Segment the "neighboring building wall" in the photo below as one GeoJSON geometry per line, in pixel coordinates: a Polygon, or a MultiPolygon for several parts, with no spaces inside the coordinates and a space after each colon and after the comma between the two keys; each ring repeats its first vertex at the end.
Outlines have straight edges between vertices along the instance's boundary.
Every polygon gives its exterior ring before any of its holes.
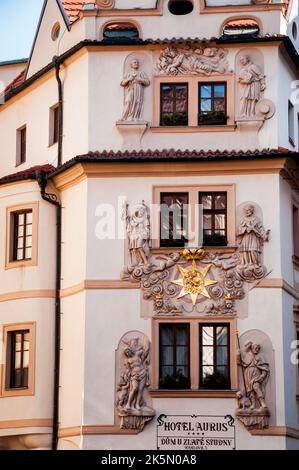
{"type": "Polygon", "coordinates": [[[0,61],[0,94],[12,81],[12,80],[16,78],[26,67],[26,61],[22,62],[24,63],[1,63],[0,61]]]}

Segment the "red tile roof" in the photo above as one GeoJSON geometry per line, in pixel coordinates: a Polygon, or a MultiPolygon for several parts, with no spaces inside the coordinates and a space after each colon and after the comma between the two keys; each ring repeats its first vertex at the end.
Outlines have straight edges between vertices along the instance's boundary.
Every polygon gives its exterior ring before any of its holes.
{"type": "Polygon", "coordinates": [[[26,70],[25,69],[19,73],[12,81],[11,83],[6,86],[6,87],[1,94],[0,92],[0,98],[7,94],[9,92],[18,87],[23,82],[25,78],[25,74],[26,70]]]}
{"type": "Polygon", "coordinates": [[[45,165],[40,165],[34,166],[6,176],[0,178],[0,184],[3,184],[8,183],[11,181],[23,180],[32,179],[36,179],[36,171],[42,171],[48,173],[52,172],[55,168],[55,167],[49,164],[43,164],[45,165]]]}
{"type": "Polygon", "coordinates": [[[79,13],[82,9],[85,3],[96,3],[96,0],[79,0],[75,1],[69,0],[61,0],[61,1],[66,12],[71,22],[73,22],[78,19],[79,15],[79,13]]]}

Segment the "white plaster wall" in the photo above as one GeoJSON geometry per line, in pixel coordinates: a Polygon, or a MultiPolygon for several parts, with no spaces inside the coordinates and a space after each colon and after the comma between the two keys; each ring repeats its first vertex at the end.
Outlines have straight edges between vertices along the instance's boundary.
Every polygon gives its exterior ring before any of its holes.
{"type": "Polygon", "coordinates": [[[84,424],[114,424],[115,382],[115,351],[118,347],[118,343],[123,334],[131,330],[139,330],[151,338],[151,329],[150,322],[139,318],[140,290],[98,290],[96,291],[87,291],[86,297],[85,355],[84,400],[84,424]]]}
{"type": "Polygon", "coordinates": [[[4,89],[5,87],[11,83],[13,79],[17,77],[26,67],[26,63],[1,65],[1,62],[0,65],[0,94],[4,89]]]}
{"type": "Polygon", "coordinates": [[[86,209],[87,187],[86,180],[77,185],[72,187],[61,193],[62,208],[62,289],[76,285],[86,279],[86,238],[87,228],[86,209]]]}
{"type": "Polygon", "coordinates": [[[298,74],[290,65],[288,61],[284,58],[282,54],[279,54],[280,59],[278,62],[277,76],[278,92],[277,110],[278,128],[278,142],[281,147],[289,148],[291,150],[298,150],[299,146],[298,114],[299,113],[298,74]],[[294,106],[294,127],[295,147],[290,144],[289,140],[288,117],[288,103],[289,99],[294,106]]]}
{"type": "Polygon", "coordinates": [[[33,53],[31,57],[27,75],[27,78],[29,78],[52,61],[53,56],[61,54],[79,42],[84,38],[84,29],[83,22],[78,22],[74,23],[71,29],[71,32],[69,31],[58,6],[56,0],[48,0],[35,44],[33,53]],[[53,41],[51,37],[52,28],[57,21],[60,23],[61,31],[57,40],[53,41]]]}
{"type": "Polygon", "coordinates": [[[4,108],[0,106],[0,140],[1,144],[0,153],[0,177],[17,172],[35,165],[41,165],[47,163],[55,165],[57,157],[57,144],[48,147],[49,143],[49,108],[56,104],[58,100],[57,84],[53,73],[50,78],[42,83],[38,83],[38,87],[34,87],[29,93],[23,95],[19,94],[14,101],[9,103],[4,108]],[[16,133],[17,129],[25,125],[27,126],[26,162],[16,168],[16,133]]]}
{"type": "Polygon", "coordinates": [[[85,293],[79,293],[79,294],[62,299],[61,309],[62,313],[61,319],[62,323],[61,334],[61,343],[62,347],[61,354],[60,385],[60,414],[59,419],[61,428],[76,426],[80,426],[83,422],[84,387],[85,335],[85,293]]]}
{"type": "MultiPolygon", "coordinates": [[[[217,13],[199,14],[199,0],[194,0],[194,10],[189,15],[174,15],[169,12],[168,7],[168,2],[163,1],[163,16],[134,16],[134,18],[140,25],[143,32],[143,39],[157,39],[186,37],[197,38],[208,38],[220,36],[222,23],[229,17],[245,17],[249,15],[257,17],[261,22],[263,27],[262,34],[272,34],[279,33],[284,26],[285,21],[279,11],[272,11],[262,12],[254,11],[254,6],[250,5],[247,12],[217,13]]],[[[97,19],[98,27],[98,31],[107,20],[111,20],[111,17],[102,16],[97,19]]]]}
{"type": "Polygon", "coordinates": [[[6,294],[10,292],[43,289],[55,289],[55,262],[56,212],[55,207],[46,202],[41,199],[39,189],[37,183],[31,182],[25,182],[18,184],[0,187],[0,245],[1,249],[0,264],[0,294],[6,294]],[[38,261],[37,266],[25,267],[19,267],[5,270],[6,223],[6,208],[12,206],[33,202],[38,202],[39,206],[38,235],[38,261]]]}
{"type": "Polygon", "coordinates": [[[299,425],[298,413],[297,412],[298,406],[296,398],[297,382],[297,373],[298,365],[292,364],[291,359],[291,355],[294,349],[291,349],[291,344],[294,339],[296,339],[296,334],[293,313],[294,299],[286,293],[283,293],[282,302],[283,324],[283,362],[282,366],[284,373],[285,401],[285,409],[286,425],[298,429],[299,425]]]}
{"type": "MultiPolygon", "coordinates": [[[[1,420],[42,419],[51,419],[53,414],[53,388],[54,366],[54,299],[25,299],[3,302],[0,303],[0,319],[1,337],[2,339],[2,325],[7,324],[27,322],[32,321],[36,322],[36,333],[35,392],[33,396],[8,397],[0,398],[0,414],[1,420]]],[[[3,430],[0,434],[6,435],[7,431],[3,430]]],[[[20,429],[18,429],[14,434],[20,433],[20,429]]],[[[1,339],[1,350],[4,347],[1,339]]]]}
{"type": "Polygon", "coordinates": [[[279,209],[280,215],[281,225],[280,223],[281,241],[280,248],[281,254],[280,254],[282,266],[282,278],[286,280],[292,286],[294,282],[293,273],[293,265],[292,261],[293,251],[293,209],[291,189],[289,185],[281,176],[279,184],[280,196],[279,202],[280,210],[279,209]]]}

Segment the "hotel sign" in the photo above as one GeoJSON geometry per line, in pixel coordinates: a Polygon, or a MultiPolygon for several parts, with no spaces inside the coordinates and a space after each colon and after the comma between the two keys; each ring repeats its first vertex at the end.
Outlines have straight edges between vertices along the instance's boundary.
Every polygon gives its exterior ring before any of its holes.
{"type": "Polygon", "coordinates": [[[231,415],[221,416],[189,415],[162,415],[157,418],[157,449],[162,450],[235,450],[235,430],[234,419],[231,415]]]}

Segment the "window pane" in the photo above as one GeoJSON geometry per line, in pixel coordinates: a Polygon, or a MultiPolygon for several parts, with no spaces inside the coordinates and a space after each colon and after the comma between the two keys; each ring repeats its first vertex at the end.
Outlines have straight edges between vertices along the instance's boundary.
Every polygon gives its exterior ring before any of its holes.
{"type": "Polygon", "coordinates": [[[213,353],[213,346],[209,347],[205,346],[202,350],[202,364],[205,365],[212,365],[214,364],[213,353]]]}
{"type": "Polygon", "coordinates": [[[217,344],[218,345],[227,345],[228,343],[228,335],[227,326],[218,326],[216,330],[217,344]]]}
{"type": "Polygon", "coordinates": [[[188,377],[188,367],[186,366],[178,366],[176,372],[177,376],[182,376],[186,378],[188,377]]]}
{"type": "Polygon", "coordinates": [[[214,102],[214,111],[219,112],[225,112],[225,101],[222,99],[215,99],[214,102]]]}
{"type": "Polygon", "coordinates": [[[201,102],[201,111],[202,113],[209,112],[212,110],[212,103],[211,99],[202,99],[201,102]]]}
{"type": "Polygon", "coordinates": [[[32,236],[28,236],[27,238],[26,236],[26,247],[32,247],[32,236]]]}
{"type": "Polygon", "coordinates": [[[180,345],[185,346],[187,343],[187,328],[184,326],[178,326],[176,329],[176,345],[180,345]]]}
{"type": "Polygon", "coordinates": [[[211,195],[203,194],[202,197],[201,202],[203,205],[203,209],[212,209],[212,197],[211,195]]]}
{"type": "Polygon", "coordinates": [[[215,98],[221,97],[225,97],[225,86],[223,85],[215,85],[214,88],[214,94],[215,98]]]}
{"type": "Polygon", "coordinates": [[[28,212],[26,214],[26,224],[32,224],[32,211],[28,212]]]}
{"type": "Polygon", "coordinates": [[[18,214],[18,225],[24,225],[24,213],[20,213],[22,214],[18,214]]]}
{"type": "Polygon", "coordinates": [[[22,238],[18,238],[17,245],[17,247],[20,248],[18,249],[23,248],[24,244],[24,239],[22,238]]]}
{"type": "Polygon", "coordinates": [[[23,356],[23,367],[28,367],[29,365],[29,351],[27,350],[28,351],[24,351],[23,356]]]}
{"type": "Polygon", "coordinates": [[[203,217],[203,228],[206,229],[211,229],[212,227],[212,216],[210,215],[204,214],[203,217]]]}
{"type": "Polygon", "coordinates": [[[204,382],[206,378],[213,374],[214,370],[214,367],[212,366],[205,366],[202,368],[203,374],[203,380],[204,382]]]}
{"type": "Polygon", "coordinates": [[[206,326],[202,328],[202,343],[204,346],[207,345],[213,345],[213,327],[206,326]]]}
{"type": "Polygon", "coordinates": [[[171,346],[165,346],[163,347],[162,348],[162,364],[165,365],[171,365],[174,363],[173,358],[173,347],[171,346]]]}
{"type": "Polygon", "coordinates": [[[176,355],[177,353],[176,362],[178,366],[189,364],[188,363],[188,348],[186,347],[180,346],[176,348],[176,355]]]}
{"type": "Polygon", "coordinates": [[[164,326],[161,329],[161,339],[162,345],[172,345],[173,343],[173,329],[172,327],[164,326]]]}
{"type": "Polygon", "coordinates": [[[18,229],[18,237],[23,237],[24,233],[24,226],[19,226],[18,229]]]}
{"type": "Polygon", "coordinates": [[[23,258],[23,249],[18,249],[17,252],[17,260],[22,260],[23,258]]]}
{"type": "Polygon", "coordinates": [[[23,369],[23,381],[22,386],[24,387],[28,387],[28,370],[29,372],[28,366],[27,368],[23,369]]]}
{"type": "Polygon", "coordinates": [[[31,259],[32,257],[32,248],[26,248],[25,257],[27,259],[31,259]]]}
{"type": "Polygon", "coordinates": [[[215,229],[218,230],[216,229],[224,230],[225,228],[225,220],[226,218],[224,214],[216,214],[215,217],[215,229]]]}
{"type": "Polygon", "coordinates": [[[226,195],[216,195],[215,198],[215,209],[221,209],[225,210],[226,208],[226,195]]]}
{"type": "Polygon", "coordinates": [[[15,368],[20,368],[21,366],[21,352],[16,352],[15,355],[15,365],[14,363],[15,368]]]}
{"type": "Polygon", "coordinates": [[[167,375],[172,376],[174,372],[173,370],[173,366],[162,366],[161,371],[161,373],[162,377],[166,377],[167,375]]]}
{"type": "Polygon", "coordinates": [[[217,347],[216,354],[216,359],[217,365],[226,365],[228,362],[228,354],[227,347],[225,346],[220,346],[222,347],[217,347]]]}
{"type": "Polygon", "coordinates": [[[17,388],[21,386],[21,371],[19,368],[18,370],[14,370],[12,378],[12,383],[11,385],[15,388],[17,388]]]}
{"type": "Polygon", "coordinates": [[[228,381],[228,367],[226,366],[217,366],[216,370],[220,380],[222,379],[223,382],[228,381]]]}
{"type": "Polygon", "coordinates": [[[211,86],[207,85],[202,85],[204,86],[200,86],[201,92],[201,98],[210,98],[211,96],[211,86]]]}

